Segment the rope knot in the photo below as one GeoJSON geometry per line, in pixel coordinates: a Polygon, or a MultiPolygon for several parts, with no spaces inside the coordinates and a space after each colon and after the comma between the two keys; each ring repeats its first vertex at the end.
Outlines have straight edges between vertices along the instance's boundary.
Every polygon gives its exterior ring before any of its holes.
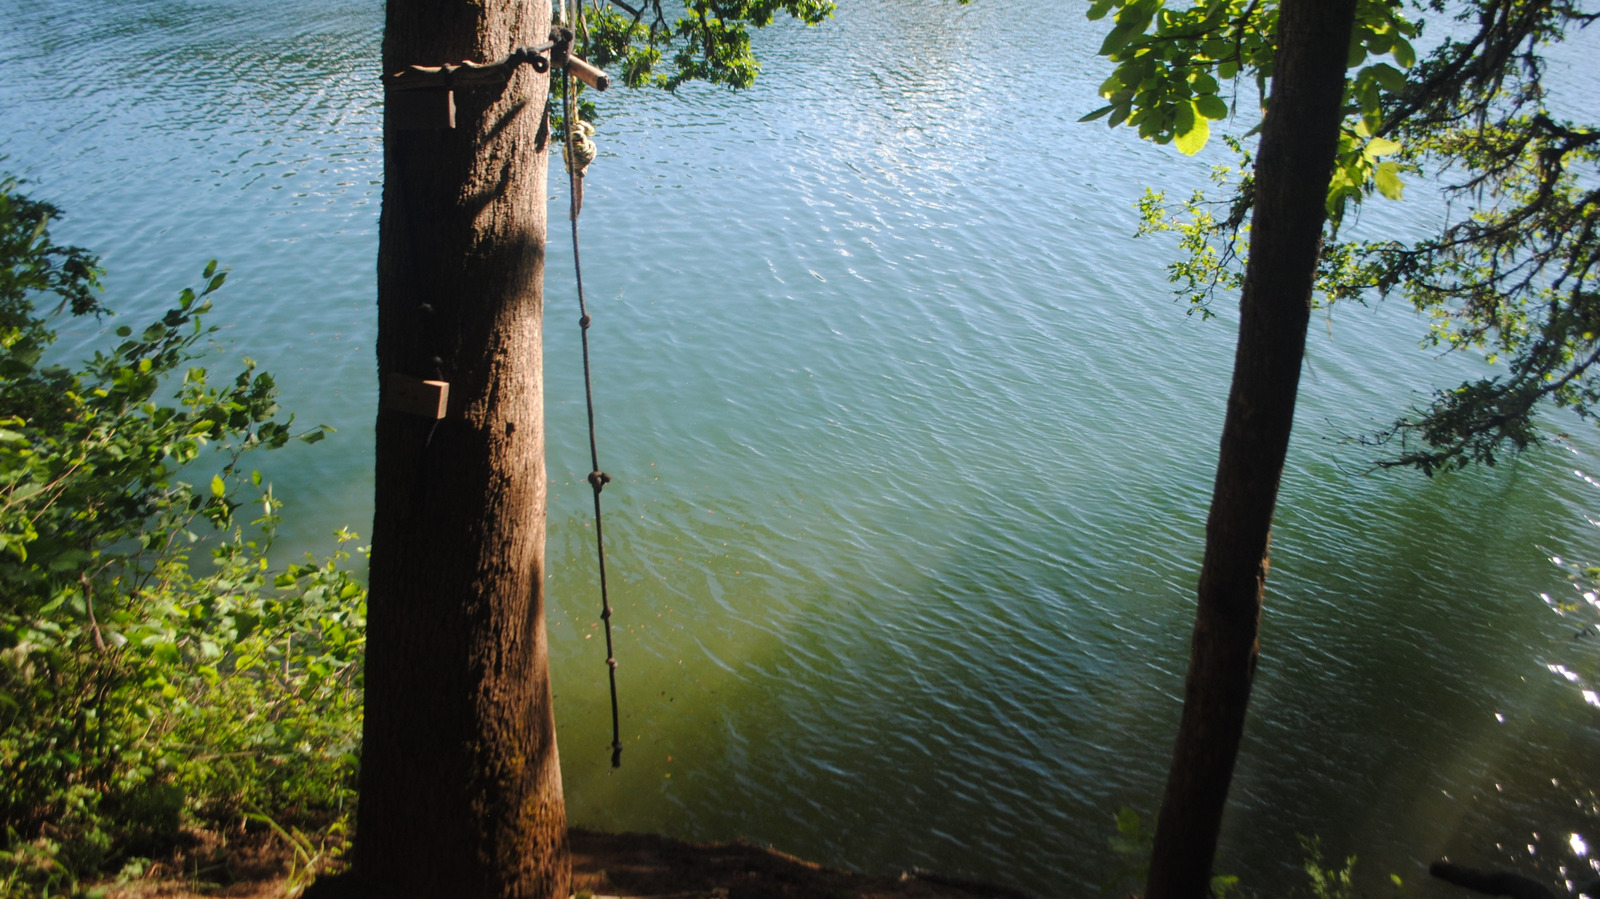
{"type": "Polygon", "coordinates": [[[597,470],[592,472],[587,476],[587,480],[598,494],[606,484],[612,480],[609,475],[602,471],[597,470]]]}
{"type": "Polygon", "coordinates": [[[580,328],[584,329],[588,329],[592,322],[592,316],[586,313],[581,316],[579,320],[580,328]]]}
{"type": "Polygon", "coordinates": [[[596,133],[593,124],[576,118],[571,124],[571,136],[562,153],[568,169],[579,178],[583,178],[588,167],[597,156],[597,148],[591,137],[596,133]]]}

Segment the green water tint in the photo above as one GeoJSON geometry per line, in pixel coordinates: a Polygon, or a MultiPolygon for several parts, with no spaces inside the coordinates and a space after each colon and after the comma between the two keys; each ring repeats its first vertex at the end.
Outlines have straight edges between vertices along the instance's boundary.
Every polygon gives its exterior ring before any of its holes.
{"type": "MultiPolygon", "coordinates": [[[[1204,181],[1207,165],[1074,119],[1093,107],[1098,37],[1075,8],[1031,0],[861,0],[820,30],[780,27],[761,38],[764,78],[751,92],[606,93],[582,221],[606,498],[626,755],[614,774],[593,558],[575,305],[564,241],[551,240],[546,364],[551,468],[550,630],[567,797],[574,822],[716,840],[742,836],[825,862],[892,871],[916,865],[1019,884],[1049,895],[1084,895],[1115,872],[1106,844],[1117,808],[1155,809],[1176,724],[1211,475],[1232,351],[1231,309],[1209,324],[1186,318],[1166,290],[1167,242],[1134,240],[1134,201],[1147,184],[1180,196],[1204,181]],[[1005,67],[984,64],[976,46],[1004,47],[1005,67]]],[[[1272,896],[1301,883],[1299,833],[1322,835],[1328,858],[1359,854],[1358,881],[1427,885],[1421,865],[1439,855],[1546,871],[1573,864],[1572,832],[1594,843],[1599,714],[1550,664],[1592,671],[1595,650],[1538,598],[1568,588],[1547,555],[1600,559],[1600,491],[1573,471],[1600,472],[1600,444],[1589,427],[1563,420],[1574,442],[1489,472],[1437,479],[1364,473],[1369,452],[1343,441],[1476,370],[1473,361],[1418,351],[1422,326],[1396,303],[1316,317],[1277,532],[1257,690],[1226,835],[1222,866],[1272,896]]],[[[217,315],[227,338],[279,376],[286,408],[340,430],[322,445],[278,458],[269,474],[291,506],[285,553],[320,548],[339,524],[369,532],[380,3],[23,3],[0,43],[10,67],[77,66],[82,77],[0,83],[5,163],[69,212],[58,237],[105,250],[113,304],[135,321],[167,299],[194,262],[216,256],[234,269],[217,315]]],[[[1439,215],[1437,205],[1407,201],[1362,212],[1375,231],[1439,215]]],[[[552,222],[567,202],[554,186],[552,222]]]]}

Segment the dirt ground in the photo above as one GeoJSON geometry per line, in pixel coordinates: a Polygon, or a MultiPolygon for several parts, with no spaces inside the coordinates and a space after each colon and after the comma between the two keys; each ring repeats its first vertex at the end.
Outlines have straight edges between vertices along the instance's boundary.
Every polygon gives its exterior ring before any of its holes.
{"type": "MultiPolygon", "coordinates": [[[[649,834],[609,834],[573,829],[573,894],[578,897],[652,897],[656,899],[943,899],[1031,899],[1030,894],[1000,886],[969,882],[920,871],[889,878],[830,869],[766,848],[744,843],[695,844],[649,834]]],[[[117,884],[107,884],[107,899],[295,899],[304,887],[304,877],[291,877],[293,857],[282,844],[269,841],[238,840],[234,846],[196,845],[189,854],[154,869],[149,876],[117,884]]]]}

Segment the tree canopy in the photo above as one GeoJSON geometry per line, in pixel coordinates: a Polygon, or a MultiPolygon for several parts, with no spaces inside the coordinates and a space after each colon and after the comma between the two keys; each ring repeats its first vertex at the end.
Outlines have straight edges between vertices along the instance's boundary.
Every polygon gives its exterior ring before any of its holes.
{"type": "MultiPolygon", "coordinates": [[[[1600,16],[1578,0],[1360,0],[1350,42],[1340,147],[1327,196],[1328,220],[1318,277],[1318,296],[1327,301],[1399,292],[1433,320],[1429,342],[1444,349],[1480,351],[1504,371],[1437,392],[1427,407],[1413,410],[1367,440],[1387,447],[1380,465],[1410,465],[1429,473],[1484,463],[1541,441],[1536,412],[1545,404],[1567,407],[1588,418],[1600,396],[1594,365],[1600,361],[1600,304],[1596,281],[1600,192],[1593,186],[1600,130],[1554,113],[1546,78],[1549,47],[1600,16]],[[1400,201],[1406,181],[1438,184],[1451,202],[1451,218],[1425,239],[1340,239],[1348,212],[1374,194],[1400,201]],[[1420,59],[1412,43],[1426,36],[1433,47],[1420,59]]],[[[1270,78],[1279,0],[1205,0],[1178,12],[1159,0],[1095,0],[1089,17],[1115,16],[1100,51],[1115,65],[1100,91],[1107,104],[1084,117],[1137,127],[1141,136],[1193,154],[1208,142],[1212,123],[1266,103],[1265,86],[1270,78]]],[[[1241,284],[1248,216],[1255,197],[1247,132],[1227,138],[1239,161],[1217,172],[1233,195],[1216,202],[1199,193],[1174,207],[1154,192],[1144,200],[1145,231],[1178,231],[1186,256],[1172,265],[1172,279],[1202,312],[1216,291],[1241,284]]]]}

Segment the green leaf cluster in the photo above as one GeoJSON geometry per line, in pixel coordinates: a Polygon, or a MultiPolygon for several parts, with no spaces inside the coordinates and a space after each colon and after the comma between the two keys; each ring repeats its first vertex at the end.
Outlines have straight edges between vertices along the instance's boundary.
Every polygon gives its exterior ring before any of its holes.
{"type": "MultiPolygon", "coordinates": [[[[1301,837],[1300,841],[1307,858],[1302,867],[1309,880],[1307,895],[1310,899],[1355,899],[1353,873],[1357,858],[1354,854],[1346,858],[1342,867],[1333,867],[1324,860],[1320,837],[1301,837]]],[[[1392,878],[1395,885],[1400,886],[1399,878],[1392,878]]]]}
{"type": "Polygon", "coordinates": [[[31,348],[16,345],[19,339],[30,338],[41,345],[48,342],[51,333],[19,298],[54,295],[75,316],[102,312],[97,296],[101,273],[96,259],[82,248],[58,246],[51,241],[48,229],[51,220],[60,216],[59,210],[50,204],[18,194],[16,178],[0,174],[0,221],[6,225],[0,232],[0,337],[18,353],[31,353],[31,348]]]}
{"type": "MultiPolygon", "coordinates": [[[[248,361],[233,378],[216,382],[196,361],[210,332],[202,319],[227,277],[213,261],[162,317],[144,328],[117,327],[115,344],[76,368],[47,363],[43,350],[55,337],[41,300],[80,313],[108,314],[96,299],[99,270],[87,251],[51,244],[47,225],[55,210],[21,196],[10,179],[0,181],[0,884],[30,891],[71,889],[80,877],[168,848],[189,819],[230,820],[248,805],[278,816],[336,818],[353,785],[359,723],[360,650],[364,644],[365,590],[345,565],[349,553],[272,572],[266,556],[280,507],[259,474],[241,465],[250,452],[285,446],[294,436],[291,417],[280,417],[272,379],[248,361]]],[[[297,436],[313,442],[327,431],[317,427],[297,436]]]]}
{"type": "MultiPolygon", "coordinates": [[[[761,69],[752,49],[750,29],[768,27],[783,13],[808,25],[819,25],[831,16],[836,6],[831,0],[689,0],[680,4],[653,0],[639,0],[635,5],[621,0],[574,0],[575,54],[609,71],[630,88],[652,86],[672,90],[694,80],[740,89],[752,86],[761,69]]],[[[553,141],[559,145],[566,140],[565,106],[567,81],[560,71],[552,71],[547,111],[553,141]]],[[[588,88],[575,82],[574,115],[580,121],[592,123],[598,120],[597,107],[585,97],[588,88]]]]}
{"type": "Polygon", "coordinates": [[[1107,117],[1110,127],[1126,124],[1137,128],[1140,136],[1162,144],[1174,142],[1180,151],[1191,156],[1207,143],[1210,133],[1209,121],[1227,118],[1230,110],[1229,98],[1223,95],[1223,85],[1244,72],[1254,71],[1263,97],[1271,69],[1271,35],[1276,19],[1276,4],[1244,0],[1203,0],[1184,10],[1169,9],[1163,0],[1095,0],[1088,13],[1090,20],[1101,19],[1114,11],[1114,25],[1098,51],[1117,65],[1098,92],[1108,103],[1084,116],[1082,122],[1107,117]]]}
{"type": "MultiPolygon", "coordinates": [[[[1126,124],[1137,128],[1141,137],[1163,144],[1171,142],[1184,154],[1194,155],[1210,141],[1210,121],[1226,119],[1237,109],[1239,80],[1251,79],[1258,108],[1266,108],[1274,61],[1277,0],[1202,0],[1183,10],[1168,9],[1163,0],[1094,0],[1088,18],[1101,19],[1115,11],[1113,26],[1098,51],[1116,64],[1098,92],[1108,103],[1082,117],[1081,122],[1106,117],[1110,127],[1126,124]]],[[[1346,65],[1353,71],[1346,92],[1347,121],[1341,141],[1338,166],[1329,197],[1330,214],[1340,216],[1346,203],[1373,189],[1398,200],[1400,166],[1378,158],[1399,152],[1398,143],[1375,135],[1382,124],[1385,96],[1405,90],[1405,70],[1417,61],[1410,39],[1419,34],[1419,26],[1405,18],[1400,0],[1360,0],[1346,65]],[[1368,59],[1388,55],[1395,64],[1368,59]]]]}
{"type": "Polygon", "coordinates": [[[1246,254],[1249,229],[1248,218],[1253,190],[1253,157],[1238,138],[1230,135],[1223,138],[1238,159],[1237,164],[1213,166],[1211,180],[1220,185],[1239,184],[1231,201],[1208,200],[1204,191],[1195,191],[1178,212],[1169,205],[1164,193],[1148,189],[1139,203],[1141,221],[1137,236],[1170,232],[1178,234],[1181,256],[1169,265],[1169,280],[1182,285],[1177,292],[1188,300],[1190,315],[1198,313],[1204,318],[1212,317],[1211,300],[1217,290],[1237,291],[1243,284],[1242,260],[1246,254]]]}
{"type": "Polygon", "coordinates": [[[618,67],[624,83],[631,87],[654,85],[672,90],[689,81],[700,80],[733,88],[750,87],[761,69],[751,49],[750,29],[767,27],[782,13],[811,26],[825,21],[835,9],[832,0],[689,0],[665,5],[662,0],[637,0],[636,5],[620,0],[593,0],[578,4],[579,53],[601,67],[618,67]],[[670,53],[670,66],[664,71],[657,70],[670,53]]]}

